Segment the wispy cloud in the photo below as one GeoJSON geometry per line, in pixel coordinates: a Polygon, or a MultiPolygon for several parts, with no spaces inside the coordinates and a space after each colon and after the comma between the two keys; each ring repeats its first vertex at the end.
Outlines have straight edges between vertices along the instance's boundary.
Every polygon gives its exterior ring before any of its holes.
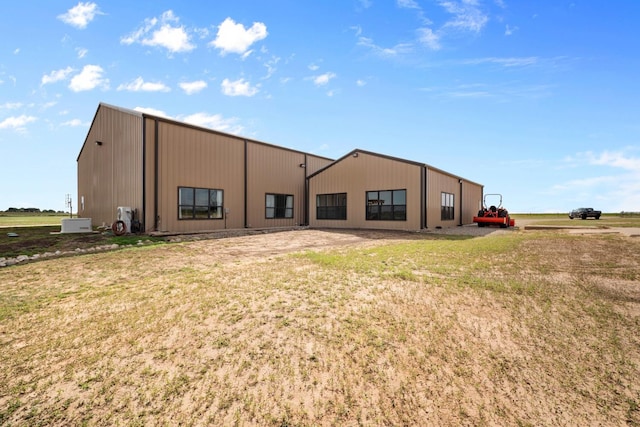
{"type": "Polygon", "coordinates": [[[586,163],[592,165],[623,169],[633,171],[640,174],[640,157],[634,157],[628,153],[631,149],[612,151],[607,150],[597,153],[590,151],[579,153],[576,156],[568,157],[566,161],[573,162],[586,163]]]}
{"type": "Polygon", "coordinates": [[[121,43],[128,45],[138,43],[145,46],[149,46],[165,48],[171,53],[175,53],[188,52],[195,49],[195,45],[191,43],[191,37],[187,29],[183,26],[178,26],[179,18],[175,16],[172,10],[167,10],[158,18],[147,18],[142,26],[127,36],[121,37],[121,43]]]}
{"type": "Polygon", "coordinates": [[[398,44],[392,47],[382,47],[375,44],[371,38],[365,37],[359,37],[358,40],[357,45],[368,48],[372,52],[376,55],[382,57],[387,58],[394,57],[400,54],[409,52],[413,49],[411,49],[412,45],[404,43],[402,44],[398,44]]]}
{"type": "Polygon", "coordinates": [[[169,92],[171,89],[163,83],[159,82],[145,82],[142,77],[138,77],[130,83],[118,85],[117,91],[143,92],[169,92]]]}
{"type": "Polygon", "coordinates": [[[482,58],[476,58],[464,60],[458,62],[463,65],[471,65],[494,64],[499,65],[505,67],[524,67],[538,64],[540,62],[540,58],[536,57],[507,57],[503,58],[499,57],[486,57],[482,58]]]}
{"type": "Polygon", "coordinates": [[[440,37],[438,34],[434,33],[432,29],[424,27],[426,28],[421,28],[417,30],[418,34],[418,39],[421,44],[426,46],[432,50],[439,50],[441,47],[440,41],[440,37]]]}
{"type": "Polygon", "coordinates": [[[92,2],[79,2],[77,5],[70,9],[65,13],[57,16],[57,18],[63,22],[79,29],[83,29],[87,27],[90,22],[94,19],[96,15],[103,14],[99,9],[97,4],[92,2]]]}
{"type": "Polygon", "coordinates": [[[0,109],[4,109],[11,110],[21,108],[23,105],[23,103],[19,102],[5,102],[5,103],[0,105],[0,109]]]}
{"type": "Polygon", "coordinates": [[[336,73],[331,72],[327,72],[327,73],[322,74],[311,78],[313,82],[316,86],[323,86],[327,84],[333,79],[337,77],[336,73]]]}
{"type": "Polygon", "coordinates": [[[505,30],[505,36],[509,36],[513,34],[513,33],[519,29],[517,26],[511,27],[507,24],[505,30]]]}
{"type": "Polygon", "coordinates": [[[30,123],[34,122],[38,119],[35,116],[21,115],[19,116],[9,117],[0,122],[0,129],[11,129],[18,132],[22,132],[26,131],[26,125],[30,123]]]}
{"type": "Polygon", "coordinates": [[[420,7],[416,1],[414,0],[397,0],[397,3],[398,7],[402,8],[413,9],[420,9],[420,7]]]}
{"type": "Polygon", "coordinates": [[[210,114],[201,112],[185,116],[179,117],[179,119],[187,123],[220,131],[235,134],[241,134],[243,130],[243,127],[237,123],[239,119],[233,118],[225,118],[219,114],[210,114]]]}
{"type": "Polygon", "coordinates": [[[551,194],[562,194],[571,200],[583,203],[602,203],[601,209],[609,212],[628,211],[640,211],[640,157],[633,154],[640,150],[636,147],[628,147],[619,150],[605,150],[601,152],[588,151],[577,153],[564,159],[565,163],[578,172],[582,177],[565,181],[552,186],[550,190],[551,194]]]}
{"type": "Polygon", "coordinates": [[[453,28],[466,31],[479,32],[484,28],[489,19],[487,15],[481,10],[477,1],[473,0],[464,0],[460,1],[441,1],[440,4],[449,14],[453,15],[452,19],[448,20],[444,25],[445,28],[453,28]]]}
{"type": "Polygon", "coordinates": [[[61,126],[70,127],[78,127],[85,126],[89,127],[90,123],[81,121],[80,119],[74,119],[61,123],[61,126]]]}

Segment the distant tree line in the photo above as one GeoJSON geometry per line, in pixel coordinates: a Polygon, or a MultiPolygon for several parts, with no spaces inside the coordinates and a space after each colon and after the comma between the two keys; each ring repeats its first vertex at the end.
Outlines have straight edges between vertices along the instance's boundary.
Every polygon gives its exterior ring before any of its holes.
{"type": "Polygon", "coordinates": [[[66,213],[62,211],[57,211],[50,209],[42,210],[38,208],[18,208],[10,207],[4,212],[9,213],[45,213],[49,214],[54,213],[52,214],[59,213],[66,213]]]}

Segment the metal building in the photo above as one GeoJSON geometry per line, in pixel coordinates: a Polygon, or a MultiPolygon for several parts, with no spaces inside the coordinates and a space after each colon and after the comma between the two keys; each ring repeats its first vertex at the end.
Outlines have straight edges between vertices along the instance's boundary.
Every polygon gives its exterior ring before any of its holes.
{"type": "Polygon", "coordinates": [[[481,206],[483,186],[425,164],[356,149],[308,177],[311,211],[309,226],[335,228],[360,228],[414,230],[470,224],[481,206]]]}
{"type": "Polygon", "coordinates": [[[100,103],[77,159],[78,171],[78,216],[92,219],[92,226],[109,225],[116,220],[118,207],[130,207],[140,231],[191,232],[246,228],[269,228],[301,225],[342,228],[373,228],[415,230],[440,226],[445,227],[470,223],[481,204],[483,186],[426,165],[356,149],[335,162],[331,159],[232,135],[149,114],[100,103]]]}

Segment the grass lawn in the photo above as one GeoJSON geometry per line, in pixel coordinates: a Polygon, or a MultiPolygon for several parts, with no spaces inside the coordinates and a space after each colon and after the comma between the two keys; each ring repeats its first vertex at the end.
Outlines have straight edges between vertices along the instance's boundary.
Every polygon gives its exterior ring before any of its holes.
{"type": "Polygon", "coordinates": [[[57,226],[59,231],[61,224],[61,220],[64,218],[69,218],[69,215],[59,214],[43,214],[21,213],[12,213],[0,212],[0,229],[6,227],[44,226],[57,226]]]}
{"type": "Polygon", "coordinates": [[[591,218],[586,220],[576,219],[571,220],[567,214],[513,214],[512,216],[516,221],[516,226],[519,219],[532,220],[534,224],[541,225],[569,226],[574,227],[597,227],[601,228],[622,227],[640,227],[640,214],[629,214],[625,215],[615,214],[603,214],[599,220],[591,218]]]}
{"type": "Polygon", "coordinates": [[[299,231],[153,246],[30,263],[0,270],[0,425],[261,425],[270,426],[363,425],[584,425],[639,426],[640,422],[640,239],[613,235],[576,236],[557,231],[506,230],[479,239],[400,234],[378,239],[318,230],[299,231]],[[294,251],[291,244],[304,238],[316,246],[294,251]]]}

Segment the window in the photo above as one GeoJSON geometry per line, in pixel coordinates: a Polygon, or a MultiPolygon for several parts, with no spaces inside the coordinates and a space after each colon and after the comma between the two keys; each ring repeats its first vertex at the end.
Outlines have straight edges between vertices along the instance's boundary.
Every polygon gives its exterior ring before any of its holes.
{"type": "Polygon", "coordinates": [[[454,195],[450,193],[441,192],[441,220],[454,220],[454,195]]]}
{"type": "Polygon", "coordinates": [[[336,193],[334,194],[323,194],[317,195],[316,202],[316,219],[330,219],[347,220],[347,193],[336,193]]]}
{"type": "Polygon", "coordinates": [[[178,203],[179,207],[178,217],[180,220],[193,219],[223,219],[223,190],[185,187],[179,187],[178,203]]]}
{"type": "Polygon", "coordinates": [[[406,190],[369,191],[366,194],[366,220],[391,220],[406,221],[406,190]]]}
{"type": "Polygon", "coordinates": [[[266,212],[265,214],[266,218],[293,218],[293,195],[271,194],[266,194],[266,212]]]}

